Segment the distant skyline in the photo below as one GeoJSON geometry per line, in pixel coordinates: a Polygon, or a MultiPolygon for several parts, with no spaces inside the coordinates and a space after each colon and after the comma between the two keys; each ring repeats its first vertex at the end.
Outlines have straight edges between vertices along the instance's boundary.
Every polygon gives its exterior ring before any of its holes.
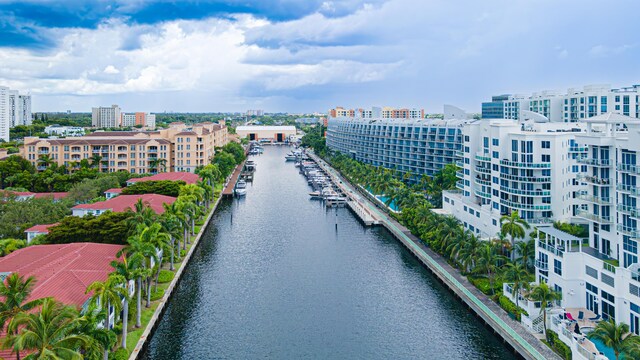
{"type": "Polygon", "coordinates": [[[496,94],[559,90],[591,84],[610,84],[616,88],[640,83],[640,55],[637,19],[640,3],[634,0],[605,2],[590,0],[502,0],[488,1],[370,0],[366,1],[272,0],[158,1],[154,0],[81,2],[76,0],[0,1],[0,84],[33,95],[33,111],[89,112],[92,106],[120,105],[124,111],[237,112],[260,108],[268,112],[324,112],[336,106],[353,107],[387,106],[424,108],[428,113],[441,112],[443,104],[452,104],[471,112],[480,112],[480,104],[496,94]]]}

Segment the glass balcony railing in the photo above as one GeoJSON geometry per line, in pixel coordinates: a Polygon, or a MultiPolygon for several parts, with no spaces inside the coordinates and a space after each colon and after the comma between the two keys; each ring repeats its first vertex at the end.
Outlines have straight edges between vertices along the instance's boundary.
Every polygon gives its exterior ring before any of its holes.
{"type": "Polygon", "coordinates": [[[483,167],[477,166],[476,166],[475,170],[478,172],[486,174],[490,174],[492,169],[483,167]]]}
{"type": "Polygon", "coordinates": [[[457,170],[456,175],[459,179],[463,179],[464,178],[464,174],[463,171],[458,171],[457,170]]]}
{"type": "Polygon", "coordinates": [[[618,204],[616,209],[620,212],[627,214],[633,217],[640,218],[640,211],[636,206],[632,206],[623,204],[618,204]]]}
{"type": "Polygon", "coordinates": [[[579,199],[594,203],[605,205],[611,204],[611,198],[607,197],[601,197],[589,194],[579,194],[578,197],[579,199]]]}
{"type": "Polygon", "coordinates": [[[601,178],[582,174],[578,174],[577,179],[580,181],[586,182],[594,185],[601,186],[608,186],[612,183],[610,178],[601,178]]]}
{"type": "Polygon", "coordinates": [[[515,181],[525,182],[538,183],[550,182],[551,181],[551,177],[529,177],[517,175],[507,174],[502,173],[501,172],[500,177],[504,179],[515,181]]]}
{"type": "Polygon", "coordinates": [[[618,171],[626,172],[636,174],[640,174],[640,166],[635,165],[631,164],[618,163],[616,167],[618,171]]]}
{"type": "Polygon", "coordinates": [[[595,166],[601,166],[606,167],[611,165],[611,163],[609,159],[603,159],[583,158],[578,158],[577,161],[579,163],[595,166]]]}
{"type": "Polygon", "coordinates": [[[577,216],[588,220],[600,223],[605,224],[611,223],[611,217],[609,216],[597,215],[590,212],[589,211],[580,209],[576,213],[577,216]]]}
{"type": "Polygon", "coordinates": [[[505,166],[521,168],[551,168],[551,164],[549,163],[527,163],[510,161],[505,159],[501,159],[503,160],[500,160],[500,164],[505,166]]]}
{"type": "Polygon", "coordinates": [[[474,180],[475,183],[481,185],[487,186],[491,186],[491,181],[486,179],[483,179],[479,177],[476,177],[474,180]]]}
{"type": "Polygon", "coordinates": [[[624,226],[623,224],[617,224],[617,231],[623,234],[628,235],[634,238],[640,238],[640,232],[637,228],[628,226],[624,226]]]}
{"type": "Polygon", "coordinates": [[[479,190],[475,190],[474,192],[476,196],[478,196],[487,199],[491,199],[491,194],[489,193],[483,192],[479,190]]]}
{"type": "Polygon", "coordinates": [[[490,162],[491,161],[491,157],[481,155],[477,154],[476,153],[475,158],[478,161],[490,162]]]}
{"type": "Polygon", "coordinates": [[[632,193],[630,194],[636,195],[640,195],[640,187],[633,185],[618,183],[617,182],[616,187],[617,191],[632,193]]]}
{"type": "Polygon", "coordinates": [[[569,148],[569,152],[585,152],[589,149],[587,147],[581,146],[572,146],[569,148]]]}
{"type": "Polygon", "coordinates": [[[547,262],[543,262],[539,259],[536,259],[535,263],[535,267],[539,269],[539,270],[548,271],[548,264],[547,262]]]}
{"type": "Polygon", "coordinates": [[[457,150],[456,149],[455,153],[454,153],[456,157],[461,157],[462,159],[465,155],[463,151],[457,150]]]}
{"type": "Polygon", "coordinates": [[[500,186],[501,191],[507,192],[507,193],[511,194],[527,196],[550,196],[551,192],[550,191],[542,190],[523,190],[502,186],[500,186]]]}
{"type": "Polygon", "coordinates": [[[463,190],[465,189],[464,182],[462,181],[457,181],[456,184],[456,188],[461,189],[459,190],[463,190]]]}
{"type": "Polygon", "coordinates": [[[546,211],[551,209],[551,205],[547,204],[536,205],[534,204],[523,204],[518,202],[514,202],[509,200],[504,199],[500,199],[500,203],[513,209],[523,210],[542,211],[546,211]]]}

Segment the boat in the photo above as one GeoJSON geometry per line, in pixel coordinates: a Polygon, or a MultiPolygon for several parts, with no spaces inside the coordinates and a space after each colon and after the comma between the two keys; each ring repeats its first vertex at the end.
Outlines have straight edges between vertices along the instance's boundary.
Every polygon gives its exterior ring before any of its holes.
{"type": "Polygon", "coordinates": [[[311,199],[323,199],[323,196],[321,192],[319,191],[314,191],[309,193],[311,199]]]}
{"type": "Polygon", "coordinates": [[[295,154],[290,152],[291,153],[288,153],[285,157],[286,160],[289,161],[293,161],[297,159],[299,157],[295,154]]]}
{"type": "Polygon", "coordinates": [[[242,196],[246,195],[247,191],[246,186],[247,185],[246,181],[242,180],[239,180],[236,185],[235,188],[235,195],[238,196],[242,196]]]}

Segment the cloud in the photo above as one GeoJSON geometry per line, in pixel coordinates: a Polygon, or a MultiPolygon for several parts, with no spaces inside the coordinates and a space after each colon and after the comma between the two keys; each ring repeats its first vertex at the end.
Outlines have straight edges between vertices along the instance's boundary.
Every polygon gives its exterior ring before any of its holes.
{"type": "Polygon", "coordinates": [[[589,55],[596,57],[607,57],[617,55],[619,55],[628,51],[635,48],[638,44],[626,44],[618,46],[613,47],[602,45],[597,45],[592,47],[589,51],[589,55]]]}
{"type": "Polygon", "coordinates": [[[119,70],[112,65],[109,65],[102,71],[106,74],[119,74],[120,72],[119,70]]]}

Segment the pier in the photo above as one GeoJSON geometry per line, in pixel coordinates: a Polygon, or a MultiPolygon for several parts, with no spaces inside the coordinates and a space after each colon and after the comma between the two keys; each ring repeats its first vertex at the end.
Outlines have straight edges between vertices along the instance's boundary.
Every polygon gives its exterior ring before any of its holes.
{"type": "Polygon", "coordinates": [[[234,189],[237,182],[241,175],[244,168],[245,160],[238,166],[236,168],[229,179],[229,180],[225,185],[222,192],[222,197],[233,197],[234,193],[234,189]]]}
{"type": "Polygon", "coordinates": [[[391,218],[358,192],[355,188],[334,169],[323,160],[308,151],[307,155],[317,163],[343,190],[357,206],[365,212],[353,211],[360,216],[371,215],[372,219],[387,229],[409,250],[445,285],[468,307],[523,358],[534,360],[543,360],[547,359],[560,360],[559,356],[539,340],[518,322],[510,318],[507,313],[488,297],[479,290],[455,269],[448,264],[445,259],[427,247],[405,227],[391,218]]]}

